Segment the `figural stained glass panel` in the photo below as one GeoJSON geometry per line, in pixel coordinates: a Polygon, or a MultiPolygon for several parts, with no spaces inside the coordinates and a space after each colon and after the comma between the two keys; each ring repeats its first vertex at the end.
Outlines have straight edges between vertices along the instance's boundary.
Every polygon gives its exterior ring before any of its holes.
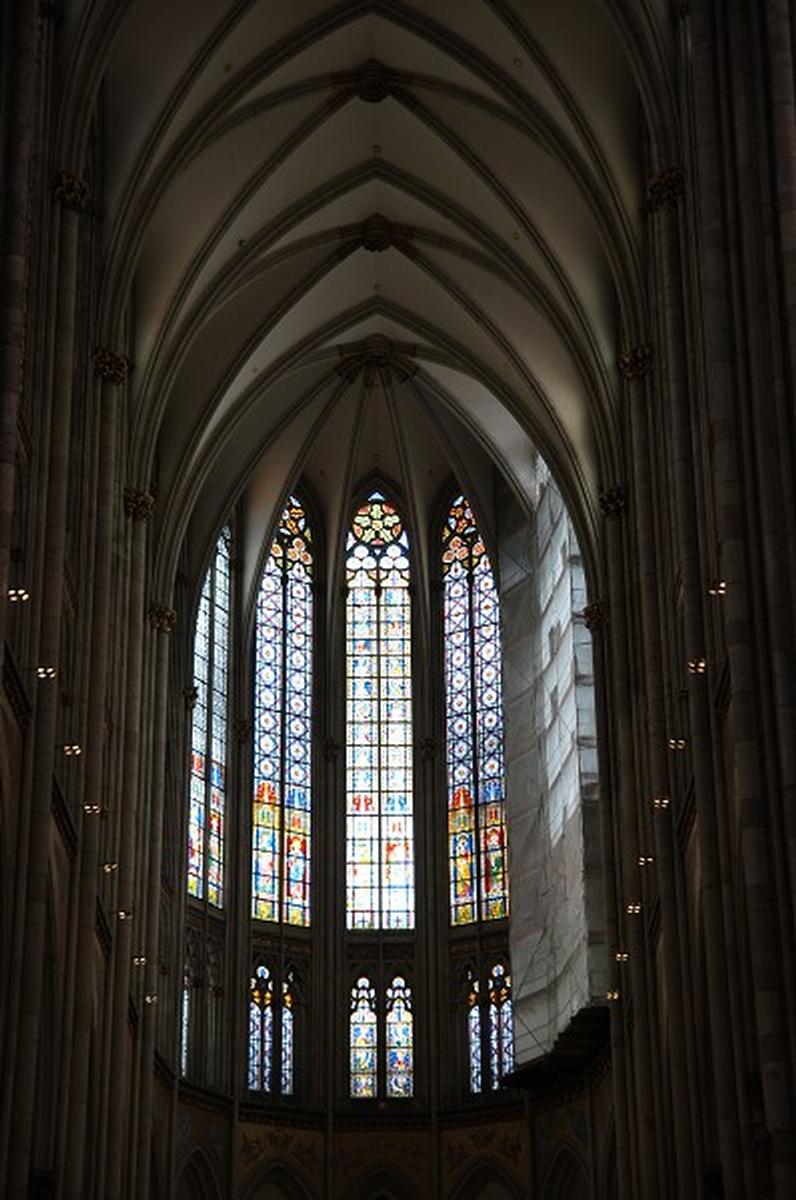
{"type": "Polygon", "coordinates": [[[413,1093],[413,1020],[411,990],[402,977],[396,976],[387,990],[386,1029],[386,1093],[388,1098],[410,1098],[413,1093]]]}
{"type": "Polygon", "coordinates": [[[263,573],[257,604],[255,659],[252,914],[257,919],[307,926],[310,922],[312,619],[312,539],[304,508],[292,495],[283,513],[263,573]]]}
{"type": "Polygon", "coordinates": [[[212,563],[205,577],[197,616],[194,640],[194,704],[192,713],[190,790],[189,795],[187,884],[189,895],[199,899],[206,897],[213,906],[222,907],[224,899],[224,823],[226,783],[228,679],[230,612],[230,533],[226,528],[217,543],[212,563]]]}
{"type": "Polygon", "coordinates": [[[375,991],[367,977],[359,977],[351,992],[350,1017],[350,1088],[352,1098],[374,1098],[377,1094],[377,1059],[378,1041],[377,1018],[375,1008],[375,991]]]}
{"type": "Polygon", "coordinates": [[[347,539],[346,671],[347,919],[350,929],[406,929],[414,927],[414,886],[411,655],[408,537],[396,508],[376,491],[356,512],[347,539]]]}
{"type": "Polygon", "coordinates": [[[261,964],[256,968],[254,976],[251,980],[249,1006],[249,1041],[248,1086],[250,1090],[270,1092],[272,1087],[272,1063],[274,1030],[273,979],[267,967],[261,964]]]}
{"type": "Polygon", "coordinates": [[[498,597],[491,565],[468,502],[461,494],[451,505],[443,531],[444,641],[451,923],[455,925],[506,917],[508,912],[501,664],[498,597]]]}
{"type": "Polygon", "coordinates": [[[502,963],[493,967],[488,984],[488,1040],[489,1076],[492,1089],[498,1089],[503,1076],[512,1070],[514,1058],[513,1047],[513,1020],[510,977],[502,963]]]}

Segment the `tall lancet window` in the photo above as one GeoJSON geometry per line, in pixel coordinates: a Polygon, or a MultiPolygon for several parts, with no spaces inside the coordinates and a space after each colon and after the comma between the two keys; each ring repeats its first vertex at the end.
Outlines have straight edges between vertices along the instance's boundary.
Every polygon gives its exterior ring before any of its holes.
{"type": "Polygon", "coordinates": [[[411,651],[408,538],[399,514],[380,492],[374,492],[355,514],[347,537],[346,676],[347,753],[346,758],[347,804],[347,920],[349,929],[406,929],[414,927],[414,908],[411,651]]]}
{"type": "Polygon", "coordinates": [[[187,883],[188,894],[220,908],[224,900],[224,823],[226,784],[228,679],[230,613],[230,531],[225,529],[218,540],[212,562],[205,577],[196,621],[193,664],[195,696],[192,718],[192,752],[189,805],[187,883]]]}
{"type": "Polygon", "coordinates": [[[451,923],[455,925],[506,917],[508,913],[500,635],[498,600],[493,572],[468,501],[460,494],[450,507],[443,532],[444,627],[450,888],[451,923]]]}
{"type": "Polygon", "coordinates": [[[306,926],[310,923],[311,752],[312,656],[312,569],[311,533],[302,504],[292,495],[282,515],[263,573],[257,604],[255,660],[252,914],[256,919],[306,926]]]}

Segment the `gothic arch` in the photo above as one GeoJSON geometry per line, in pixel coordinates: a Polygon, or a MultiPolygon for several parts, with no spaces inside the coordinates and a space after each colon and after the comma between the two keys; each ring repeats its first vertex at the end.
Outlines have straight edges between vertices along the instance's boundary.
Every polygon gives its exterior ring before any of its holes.
{"type": "Polygon", "coordinates": [[[558,1151],[547,1174],[542,1194],[542,1200],[591,1200],[591,1188],[587,1169],[579,1153],[569,1146],[562,1146],[558,1151]]]}
{"type": "Polygon", "coordinates": [[[215,1171],[208,1157],[201,1149],[196,1148],[181,1170],[177,1183],[176,1200],[222,1200],[222,1194],[215,1171]]]}
{"type": "Polygon", "coordinates": [[[295,1172],[285,1164],[277,1162],[269,1165],[256,1173],[255,1177],[247,1184],[241,1193],[241,1200],[314,1200],[314,1195],[307,1184],[298,1178],[295,1172]]]}
{"type": "Polygon", "coordinates": [[[518,1184],[500,1164],[491,1160],[484,1160],[477,1164],[467,1172],[455,1191],[451,1192],[451,1200],[522,1200],[523,1193],[518,1184]]]}
{"type": "Polygon", "coordinates": [[[414,1192],[413,1188],[397,1169],[392,1168],[388,1169],[378,1168],[357,1179],[345,1193],[345,1200],[410,1200],[414,1192]]]}

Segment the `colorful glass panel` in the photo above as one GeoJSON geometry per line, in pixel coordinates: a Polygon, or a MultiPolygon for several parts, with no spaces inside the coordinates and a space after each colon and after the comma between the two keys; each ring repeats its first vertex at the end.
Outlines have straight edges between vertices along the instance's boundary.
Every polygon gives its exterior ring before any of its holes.
{"type": "Polygon", "coordinates": [[[411,654],[408,538],[396,509],[377,491],[356,512],[347,539],[346,675],[347,755],[347,918],[349,929],[412,928],[414,924],[414,885],[411,654]]]}
{"type": "Polygon", "coordinates": [[[352,1098],[374,1098],[377,1094],[377,1056],[378,1042],[377,1019],[375,1009],[375,991],[367,977],[360,977],[351,991],[350,1022],[350,1089],[352,1098]]]}
{"type": "Polygon", "coordinates": [[[311,532],[301,503],[292,495],[283,513],[263,573],[257,604],[255,657],[253,844],[252,879],[252,914],[255,918],[304,926],[310,923],[312,631],[312,569],[311,532]]]}
{"type": "Polygon", "coordinates": [[[467,1018],[468,1057],[470,1091],[474,1094],[480,1093],[482,1088],[482,1068],[481,1064],[482,1052],[481,1017],[479,987],[479,982],[470,971],[469,976],[470,987],[469,988],[467,1018]]]}
{"type": "Polygon", "coordinates": [[[249,1008],[249,1042],[248,1085],[250,1090],[270,1092],[272,1087],[272,1066],[274,1022],[273,1005],[273,980],[267,967],[261,964],[256,969],[255,974],[251,981],[249,1008]]]}
{"type": "Polygon", "coordinates": [[[389,1098],[407,1098],[413,1095],[413,1020],[411,990],[402,977],[396,976],[387,991],[386,1041],[386,1093],[389,1098]]]}
{"type": "Polygon", "coordinates": [[[283,1095],[292,1095],[294,1088],[294,1003],[292,974],[288,972],[288,977],[284,980],[282,990],[281,1035],[281,1090],[283,1095]]]}
{"type": "Polygon", "coordinates": [[[212,563],[205,577],[195,626],[193,667],[195,691],[191,733],[191,763],[188,823],[187,888],[190,895],[221,908],[224,898],[224,812],[225,806],[230,601],[230,532],[225,529],[217,543],[212,563]]]}
{"type": "Polygon", "coordinates": [[[501,664],[498,597],[490,562],[468,501],[461,495],[452,503],[443,532],[442,566],[444,585],[444,645],[451,923],[458,925],[508,916],[501,664]]]}
{"type": "Polygon", "coordinates": [[[502,965],[498,964],[493,967],[488,986],[488,1046],[490,1083],[493,1090],[498,1088],[504,1075],[513,1069],[513,1017],[510,991],[511,985],[510,977],[502,965]]]}
{"type": "Polygon", "coordinates": [[[191,1018],[191,979],[186,976],[183,982],[181,1005],[180,1044],[180,1068],[182,1075],[188,1075],[191,1018]]]}

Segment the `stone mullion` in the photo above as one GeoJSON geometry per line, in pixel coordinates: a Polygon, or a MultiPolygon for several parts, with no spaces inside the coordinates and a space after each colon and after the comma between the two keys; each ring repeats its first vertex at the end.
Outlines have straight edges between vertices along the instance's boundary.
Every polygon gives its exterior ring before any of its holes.
{"type": "Polygon", "coordinates": [[[176,618],[174,610],[160,605],[150,609],[149,620],[155,634],[153,665],[151,784],[148,830],[150,849],[147,873],[146,900],[146,962],[144,966],[145,987],[140,1016],[140,1087],[138,1099],[138,1119],[135,1161],[130,1170],[130,1194],[145,1200],[149,1194],[154,1080],[154,1063],[158,969],[159,922],[163,841],[163,815],[165,784],[165,763],[167,748],[167,713],[169,662],[169,636],[173,630],[176,618]]]}
{"type": "Polygon", "coordinates": [[[128,1027],[132,957],[143,957],[148,953],[142,929],[133,911],[137,862],[142,851],[138,838],[139,775],[142,749],[143,643],[145,627],[144,604],[147,529],[145,523],[151,514],[153,501],[146,493],[128,491],[125,504],[127,514],[131,519],[128,538],[130,566],[129,587],[129,618],[126,669],[122,810],[118,856],[119,865],[115,920],[115,951],[112,1014],[112,1077],[106,1151],[107,1175],[105,1195],[110,1199],[124,1196],[125,1133],[131,1114],[133,1036],[128,1027]]]}
{"type": "MultiPolygon", "coordinates": [[[[83,835],[81,849],[75,973],[75,1006],[71,1053],[71,1075],[68,1096],[69,1125],[68,1142],[70,1149],[65,1162],[64,1196],[69,1200],[83,1195],[83,1154],[88,1116],[89,1066],[92,1029],[94,1022],[93,1004],[96,955],[96,912],[100,847],[100,814],[108,788],[104,778],[106,706],[109,665],[112,594],[112,568],[116,504],[116,464],[119,388],[126,380],[127,362],[119,356],[95,354],[95,371],[99,380],[99,463],[94,534],[95,554],[93,578],[94,587],[89,648],[90,670],[85,755],[83,835]]],[[[95,1129],[92,1144],[98,1144],[95,1129]]]]}
{"type": "Polygon", "coordinates": [[[641,881],[638,863],[639,847],[635,806],[637,786],[633,734],[633,711],[629,646],[630,632],[625,557],[624,522],[620,515],[624,506],[621,489],[612,489],[601,497],[606,514],[605,534],[611,603],[610,640],[617,755],[616,793],[618,797],[618,820],[624,893],[620,898],[620,909],[624,910],[624,947],[630,956],[624,976],[630,980],[632,1000],[632,1050],[631,1063],[635,1096],[635,1125],[637,1141],[637,1195],[640,1200],[653,1200],[657,1193],[655,1142],[655,1120],[649,1023],[646,1005],[647,983],[645,967],[646,950],[642,912],[628,912],[628,904],[641,904],[641,881]],[[617,499],[615,505],[608,499],[612,495],[617,499]]]}
{"type": "MultiPolygon", "coordinates": [[[[56,196],[61,202],[54,375],[51,402],[50,453],[43,560],[53,581],[42,600],[39,640],[39,666],[58,670],[63,603],[72,394],[73,390],[76,289],[78,256],[80,198],[87,195],[86,187],[68,176],[58,182],[56,196]]],[[[27,872],[23,938],[25,971],[14,1040],[17,1047],[38,1045],[44,977],[52,792],[59,688],[56,676],[34,680],[39,692],[34,735],[30,829],[27,859],[19,867],[27,872]]],[[[25,1191],[33,1136],[33,1112],[36,1082],[36,1054],[26,1056],[23,1062],[15,1052],[16,1065],[9,1159],[9,1192],[25,1191]]],[[[7,1057],[6,1070],[10,1069],[12,1060],[7,1057]]]]}
{"type": "MultiPolygon", "coordinates": [[[[742,434],[738,414],[740,350],[728,341],[735,313],[728,309],[728,285],[744,283],[731,275],[724,237],[716,237],[715,230],[726,236],[726,214],[718,198],[733,195],[733,162],[720,158],[714,134],[720,123],[716,107],[717,92],[727,83],[721,73],[724,65],[713,56],[714,28],[701,12],[695,13],[693,42],[694,76],[700,86],[694,98],[702,117],[695,129],[695,155],[699,163],[698,217],[704,237],[699,249],[703,276],[704,384],[713,442],[712,476],[721,572],[728,589],[722,600],[730,678],[730,701],[726,721],[731,742],[735,748],[732,777],[739,850],[739,894],[745,913],[755,1037],[754,1055],[759,1065],[763,1128],[759,1133],[760,1189],[783,1196],[796,1194],[791,1136],[793,1115],[788,1083],[790,1076],[785,1033],[782,968],[776,935],[777,907],[770,849],[772,833],[766,790],[753,631],[748,596],[754,592],[754,575],[750,576],[750,550],[744,518],[748,497],[744,484],[742,434]],[[771,1180],[763,1178],[770,1162],[771,1180]]],[[[755,1081],[748,1081],[751,1098],[755,1081]]]]}
{"type": "Polygon", "coordinates": [[[687,1016],[683,993],[671,811],[665,744],[665,727],[660,616],[658,602],[661,581],[653,517],[654,505],[651,482],[655,466],[651,449],[648,412],[654,389],[646,386],[630,397],[629,418],[634,470],[634,513],[636,537],[637,579],[640,597],[640,624],[647,719],[647,755],[649,792],[644,787],[638,800],[652,809],[655,866],[660,912],[664,978],[654,984],[665,989],[668,1027],[661,1030],[662,1044],[667,1047],[671,1093],[671,1111],[676,1161],[677,1193],[685,1196],[696,1192],[696,1182],[686,1029],[687,1016]]]}
{"type": "Polygon", "coordinates": [[[2,320],[0,324],[0,667],[4,657],[6,634],[10,556],[15,498],[19,409],[25,380],[24,374],[27,305],[30,264],[29,209],[31,201],[31,169],[33,141],[37,130],[36,110],[39,79],[37,56],[39,25],[37,4],[15,5],[16,26],[5,56],[14,99],[10,120],[4,125],[2,146],[7,172],[4,183],[2,208],[3,240],[0,250],[0,294],[2,298],[2,320]]]}

